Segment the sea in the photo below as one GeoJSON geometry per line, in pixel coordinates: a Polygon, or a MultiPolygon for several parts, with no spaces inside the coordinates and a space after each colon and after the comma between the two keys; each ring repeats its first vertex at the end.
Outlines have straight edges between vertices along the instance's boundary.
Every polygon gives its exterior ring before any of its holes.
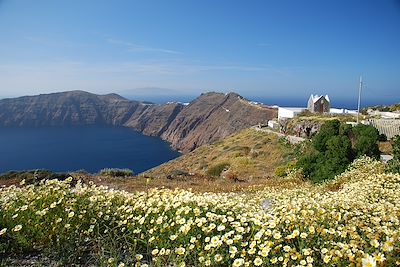
{"type": "Polygon", "coordinates": [[[105,168],[129,168],[136,174],[140,173],[165,162],[180,156],[179,152],[172,150],[168,143],[156,137],[145,136],[129,128],[105,126],[76,126],[72,127],[42,127],[34,128],[4,127],[0,128],[0,174],[13,170],[29,170],[44,169],[56,172],[68,172],[80,170],[84,170],[90,173],[96,173],[105,168]]]}

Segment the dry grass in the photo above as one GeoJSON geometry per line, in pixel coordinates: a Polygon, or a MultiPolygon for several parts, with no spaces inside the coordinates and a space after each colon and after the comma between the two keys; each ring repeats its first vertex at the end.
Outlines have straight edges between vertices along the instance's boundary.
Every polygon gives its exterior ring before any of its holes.
{"type": "Polygon", "coordinates": [[[196,191],[211,191],[215,192],[226,191],[236,191],[259,185],[263,186],[269,184],[281,181],[280,178],[275,181],[274,172],[275,168],[286,163],[294,158],[294,147],[283,143],[275,134],[260,132],[250,129],[246,129],[237,134],[228,137],[223,140],[213,144],[203,146],[190,153],[152,169],[144,173],[139,177],[137,182],[131,181],[132,185],[137,183],[145,177],[151,177],[150,185],[157,185],[172,188],[176,187],[183,188],[191,188],[196,191]],[[226,162],[228,166],[219,177],[212,177],[207,175],[209,169],[226,162]],[[184,178],[178,179],[167,179],[168,175],[177,170],[188,173],[184,178]],[[238,179],[229,179],[233,175],[238,179]],[[227,173],[229,177],[224,177],[227,173]]]}
{"type": "Polygon", "coordinates": [[[189,190],[195,192],[212,192],[216,193],[223,192],[247,192],[256,190],[260,190],[266,187],[274,187],[284,189],[289,189],[306,185],[310,183],[299,179],[288,179],[276,177],[269,177],[265,179],[253,179],[250,181],[238,180],[240,181],[234,181],[228,177],[226,178],[210,179],[209,177],[196,175],[186,178],[188,179],[171,180],[164,178],[147,178],[143,176],[127,178],[93,177],[88,177],[84,179],[87,182],[91,181],[98,185],[105,185],[117,189],[125,190],[129,192],[146,191],[155,188],[160,188],[173,189],[177,188],[189,190]]]}
{"type": "Polygon", "coordinates": [[[379,150],[384,154],[392,154],[392,145],[390,141],[385,141],[387,142],[379,142],[379,150]]]}

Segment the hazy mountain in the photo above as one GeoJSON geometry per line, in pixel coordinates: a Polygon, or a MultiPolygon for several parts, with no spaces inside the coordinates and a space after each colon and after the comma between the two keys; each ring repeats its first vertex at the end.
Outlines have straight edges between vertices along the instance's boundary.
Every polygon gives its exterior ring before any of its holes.
{"type": "Polygon", "coordinates": [[[129,101],[116,94],[100,95],[96,95],[81,91],[71,91],[68,92],[45,94],[34,96],[27,96],[0,100],[0,126],[59,126],[76,125],[101,124],[120,125],[124,123],[137,108],[141,102],[129,101]]]}

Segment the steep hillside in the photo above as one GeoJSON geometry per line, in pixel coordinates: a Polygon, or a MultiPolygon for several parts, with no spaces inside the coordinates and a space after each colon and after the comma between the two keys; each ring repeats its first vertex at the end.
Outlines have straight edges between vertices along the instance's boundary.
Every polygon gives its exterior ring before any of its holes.
{"type": "Polygon", "coordinates": [[[179,103],[168,103],[170,104],[159,105],[149,104],[145,105],[141,105],[130,117],[124,124],[124,126],[130,127],[146,135],[157,136],[161,136],[174,120],[181,111],[184,106],[179,103]]]}
{"type": "Polygon", "coordinates": [[[72,91],[62,93],[46,94],[34,96],[28,96],[16,98],[0,100],[0,126],[54,126],[77,125],[99,124],[122,125],[141,104],[135,101],[130,101],[115,94],[103,95],[96,95],[81,91],[72,91]]]}
{"type": "Polygon", "coordinates": [[[186,106],[179,103],[170,103],[159,105],[128,100],[115,94],[97,95],[81,91],[67,92],[0,100],[0,126],[55,126],[78,125],[99,124],[130,127],[146,135],[157,136],[171,143],[172,147],[185,153],[190,151],[202,145],[216,141],[240,130],[276,117],[277,110],[266,106],[254,105],[237,94],[205,93],[186,106]]]}
{"type": "Polygon", "coordinates": [[[161,136],[162,138],[171,142],[173,147],[184,152],[190,151],[204,144],[208,144],[221,139],[238,131],[262,122],[265,122],[277,116],[277,110],[264,106],[253,105],[248,101],[237,94],[233,93],[226,94],[216,93],[207,93],[202,95],[183,108],[171,124],[161,136]]]}
{"type": "Polygon", "coordinates": [[[275,168],[284,164],[290,161],[295,157],[296,147],[287,144],[275,134],[271,133],[259,132],[252,129],[246,129],[237,134],[232,135],[216,143],[202,146],[189,153],[182,156],[143,173],[143,176],[155,178],[160,180],[159,184],[166,184],[181,180],[188,182],[193,182],[196,188],[196,179],[203,178],[213,181],[215,187],[221,186],[226,188],[233,187],[234,182],[238,182],[245,187],[255,184],[263,184],[273,177],[275,168]]]}

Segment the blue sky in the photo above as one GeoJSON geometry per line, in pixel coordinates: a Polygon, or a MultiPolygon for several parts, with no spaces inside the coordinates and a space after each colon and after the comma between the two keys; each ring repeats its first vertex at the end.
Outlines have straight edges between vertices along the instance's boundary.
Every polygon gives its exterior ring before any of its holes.
{"type": "Polygon", "coordinates": [[[249,98],[277,99],[290,98],[307,98],[311,94],[329,94],[332,99],[353,99],[357,97],[358,79],[361,74],[365,81],[364,99],[385,102],[400,102],[400,0],[305,0],[301,1],[273,0],[247,1],[209,0],[127,1],[37,0],[33,1],[13,0],[0,0],[0,97],[4,97],[72,90],[84,90],[96,93],[116,92],[128,96],[144,97],[153,95],[170,96],[195,96],[206,91],[235,91],[249,98]]]}

